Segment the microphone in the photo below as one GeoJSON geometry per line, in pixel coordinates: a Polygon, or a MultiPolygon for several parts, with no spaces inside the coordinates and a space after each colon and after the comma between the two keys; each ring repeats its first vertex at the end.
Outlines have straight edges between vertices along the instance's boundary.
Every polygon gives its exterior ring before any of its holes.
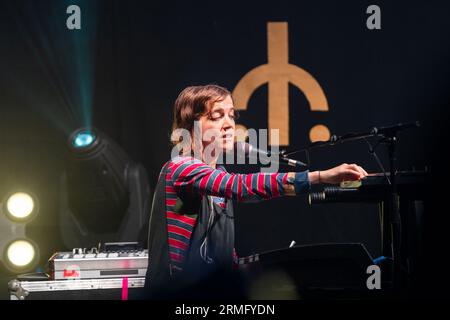
{"type": "MultiPolygon", "coordinates": [[[[243,141],[237,141],[234,145],[234,149],[236,150],[238,155],[244,155],[248,158],[252,156],[258,156],[263,157],[270,158],[274,155],[267,151],[259,149],[248,143],[243,141]]],[[[284,156],[279,153],[275,155],[279,158],[277,162],[286,164],[293,167],[303,168],[308,166],[307,164],[298,160],[291,159],[284,156]]]]}
{"type": "Polygon", "coordinates": [[[375,127],[371,130],[371,134],[376,135],[384,135],[391,136],[395,135],[398,131],[406,129],[420,127],[420,123],[419,121],[415,121],[415,122],[404,123],[400,123],[395,125],[384,127],[375,127]]]}

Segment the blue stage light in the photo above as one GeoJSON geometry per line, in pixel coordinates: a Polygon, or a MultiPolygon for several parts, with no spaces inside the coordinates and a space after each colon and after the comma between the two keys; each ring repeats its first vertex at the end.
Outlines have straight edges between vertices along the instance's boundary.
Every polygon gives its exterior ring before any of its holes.
{"type": "Polygon", "coordinates": [[[95,135],[92,132],[88,131],[82,131],[75,135],[75,136],[73,139],[73,143],[74,147],[79,148],[83,148],[88,146],[92,144],[95,139],[95,135]]]}
{"type": "Polygon", "coordinates": [[[149,220],[151,202],[150,191],[146,170],[142,165],[134,162],[122,148],[115,141],[100,130],[92,127],[83,127],[75,130],[68,136],[67,143],[70,150],[66,158],[65,186],[67,194],[62,207],[67,209],[67,214],[63,213],[64,219],[69,219],[63,227],[62,237],[67,247],[82,247],[85,243],[108,242],[115,242],[121,239],[128,239],[132,241],[139,241],[144,245],[147,238],[147,227],[142,223],[149,220]]]}

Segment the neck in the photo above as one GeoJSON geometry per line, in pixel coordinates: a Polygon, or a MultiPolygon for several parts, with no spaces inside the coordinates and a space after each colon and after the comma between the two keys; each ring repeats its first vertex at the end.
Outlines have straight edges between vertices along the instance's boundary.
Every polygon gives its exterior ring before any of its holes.
{"type": "Polygon", "coordinates": [[[204,156],[202,159],[202,161],[205,163],[210,166],[214,168],[216,168],[217,161],[217,157],[213,157],[212,159],[207,159],[206,161],[204,156]],[[210,161],[207,161],[208,160],[210,161]]]}
{"type": "MultiPolygon", "coordinates": [[[[202,161],[208,165],[214,168],[216,168],[218,158],[219,154],[216,150],[212,150],[211,154],[205,155],[202,151],[202,161]]],[[[205,150],[205,149],[206,148],[202,149],[205,150]]]]}

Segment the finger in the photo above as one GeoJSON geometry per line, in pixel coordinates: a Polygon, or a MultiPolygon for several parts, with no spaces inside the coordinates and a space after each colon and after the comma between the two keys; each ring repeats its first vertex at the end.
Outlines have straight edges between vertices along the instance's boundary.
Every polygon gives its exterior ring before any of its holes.
{"type": "Polygon", "coordinates": [[[352,174],[348,174],[343,177],[342,181],[359,181],[361,180],[359,176],[356,176],[352,174]]]}
{"type": "Polygon", "coordinates": [[[353,169],[347,169],[345,173],[344,174],[344,178],[347,180],[358,180],[362,178],[362,174],[358,171],[353,169]]]}
{"type": "Polygon", "coordinates": [[[355,164],[351,164],[350,166],[349,164],[349,168],[354,170],[358,170],[358,172],[360,167],[359,166],[355,164]]]}
{"type": "Polygon", "coordinates": [[[360,166],[357,166],[358,171],[364,176],[367,176],[367,172],[360,166]]]}
{"type": "Polygon", "coordinates": [[[368,174],[361,166],[354,164],[353,165],[352,163],[351,168],[355,169],[359,172],[361,173],[362,177],[367,176],[368,174]]]}
{"type": "Polygon", "coordinates": [[[361,167],[360,167],[363,172],[365,176],[368,176],[368,172],[361,167]]]}

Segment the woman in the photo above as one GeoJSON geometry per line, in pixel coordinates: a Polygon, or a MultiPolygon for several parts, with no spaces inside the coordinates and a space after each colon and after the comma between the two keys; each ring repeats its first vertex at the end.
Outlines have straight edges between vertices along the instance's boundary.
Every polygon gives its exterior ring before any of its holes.
{"type": "Polygon", "coordinates": [[[235,112],[231,95],[227,89],[216,85],[190,86],[182,91],[175,102],[173,124],[173,132],[186,131],[188,136],[173,135],[177,153],[181,149],[181,156],[172,157],[163,167],[155,194],[150,222],[149,239],[149,263],[146,285],[156,287],[167,284],[167,280],[177,278],[194,282],[208,274],[210,267],[231,268],[236,258],[234,251],[234,229],[232,201],[260,201],[282,196],[293,196],[308,192],[311,184],[322,183],[334,184],[346,180],[358,180],[368,175],[365,170],[354,164],[344,164],[328,170],[309,172],[235,174],[227,173],[223,167],[217,165],[217,160],[220,155],[233,150],[235,135],[235,112]]]}

